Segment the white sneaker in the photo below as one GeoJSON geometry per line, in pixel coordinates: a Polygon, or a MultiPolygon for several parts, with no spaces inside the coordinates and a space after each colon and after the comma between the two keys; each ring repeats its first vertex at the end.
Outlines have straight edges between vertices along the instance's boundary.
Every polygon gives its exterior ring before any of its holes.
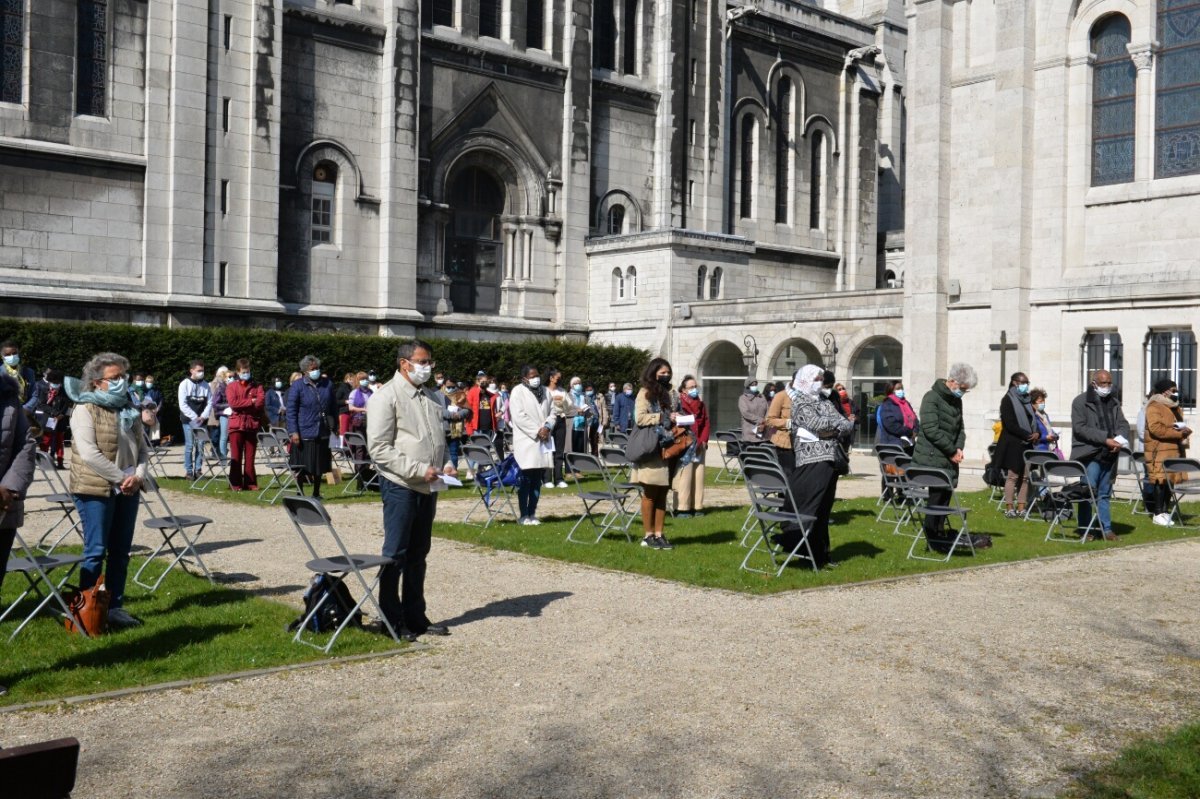
{"type": "Polygon", "coordinates": [[[540,520],[533,517],[527,517],[523,520],[522,524],[526,526],[537,526],[541,524],[540,520]]]}
{"type": "Polygon", "coordinates": [[[1161,513],[1154,516],[1152,520],[1155,525],[1167,527],[1172,525],[1170,519],[1165,513],[1161,513]]]}
{"type": "Polygon", "coordinates": [[[559,481],[561,482],[558,482],[556,487],[559,488],[567,488],[569,487],[568,483],[564,481],[559,481]]]}
{"type": "Polygon", "coordinates": [[[550,489],[554,488],[555,484],[552,482],[548,482],[543,485],[543,488],[550,489]]]}

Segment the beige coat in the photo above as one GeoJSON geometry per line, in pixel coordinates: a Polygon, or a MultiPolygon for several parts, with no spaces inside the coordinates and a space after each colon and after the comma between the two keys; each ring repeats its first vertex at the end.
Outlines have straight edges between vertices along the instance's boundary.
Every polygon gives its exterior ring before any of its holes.
{"type": "Polygon", "coordinates": [[[767,426],[775,430],[770,440],[771,444],[778,448],[792,450],[792,440],[790,430],[790,422],[792,407],[790,395],[784,390],[778,392],[772,400],[764,422],[767,426]]]}
{"type": "MultiPolygon", "coordinates": [[[[1146,407],[1145,461],[1150,482],[1159,483],[1165,482],[1169,479],[1163,469],[1163,464],[1166,459],[1184,457],[1183,450],[1188,441],[1181,431],[1174,427],[1175,423],[1182,421],[1182,415],[1179,409],[1168,404],[1162,395],[1153,395],[1146,407]]],[[[1177,475],[1176,480],[1181,478],[1177,475]]]]}
{"type": "MultiPolygon", "coordinates": [[[[630,477],[631,482],[649,486],[669,486],[671,482],[670,469],[668,464],[659,454],[632,469],[630,477]]],[[[658,426],[662,420],[662,413],[651,413],[651,402],[645,389],[643,388],[638,391],[635,402],[635,424],[639,427],[658,426]]]]}
{"type": "Polygon", "coordinates": [[[446,443],[442,428],[442,405],[430,390],[413,385],[398,370],[391,380],[369,398],[367,416],[367,448],[382,477],[418,493],[431,494],[431,484],[424,479],[430,466],[440,472],[445,461],[446,443]]]}

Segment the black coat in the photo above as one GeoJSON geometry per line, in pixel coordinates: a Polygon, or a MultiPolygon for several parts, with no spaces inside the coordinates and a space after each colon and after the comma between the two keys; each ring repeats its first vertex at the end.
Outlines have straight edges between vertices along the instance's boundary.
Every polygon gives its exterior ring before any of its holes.
{"type": "MultiPolygon", "coordinates": [[[[1017,414],[1024,414],[1025,410],[1016,406],[1010,394],[1006,393],[1000,404],[1000,415],[1002,430],[996,449],[993,462],[1003,470],[1023,474],[1025,468],[1024,453],[1034,446],[1028,441],[1019,424],[1017,414]]],[[[1031,427],[1035,432],[1037,428],[1035,421],[1028,421],[1031,427]]]]}

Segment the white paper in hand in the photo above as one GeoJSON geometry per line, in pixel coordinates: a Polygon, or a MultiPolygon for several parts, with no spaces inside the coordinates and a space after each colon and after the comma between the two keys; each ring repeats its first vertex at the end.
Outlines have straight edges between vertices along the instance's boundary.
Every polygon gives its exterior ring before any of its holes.
{"type": "Polygon", "coordinates": [[[463,482],[457,477],[452,475],[442,474],[440,480],[445,486],[456,487],[463,487],[463,482]]]}
{"type": "MultiPolygon", "coordinates": [[[[1174,428],[1181,430],[1187,427],[1187,423],[1183,422],[1178,422],[1174,423],[1174,428]]],[[[48,422],[47,429],[52,429],[48,422]]],[[[48,420],[49,422],[54,420],[48,420]]]]}
{"type": "Polygon", "coordinates": [[[814,442],[819,441],[819,437],[808,430],[804,428],[797,428],[796,433],[796,438],[802,442],[814,442]]]}
{"type": "Polygon", "coordinates": [[[540,450],[542,454],[553,454],[555,451],[554,439],[550,438],[540,444],[540,450]]]}
{"type": "Polygon", "coordinates": [[[1124,447],[1128,446],[1129,442],[1128,439],[1120,435],[1116,435],[1118,436],[1114,436],[1114,440],[1121,446],[1124,447]]]}
{"type": "Polygon", "coordinates": [[[57,427],[57,418],[53,417],[46,418],[44,429],[48,431],[54,431],[57,427]]]}
{"type": "Polygon", "coordinates": [[[695,415],[681,415],[677,416],[675,423],[679,426],[690,426],[695,424],[695,415]]]}

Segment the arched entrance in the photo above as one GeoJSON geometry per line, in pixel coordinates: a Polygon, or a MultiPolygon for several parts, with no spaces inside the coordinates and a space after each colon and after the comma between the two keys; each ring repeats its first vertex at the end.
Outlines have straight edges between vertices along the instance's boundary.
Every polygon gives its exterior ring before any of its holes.
{"type": "Polygon", "coordinates": [[[824,366],[824,362],[815,345],[804,339],[797,338],[786,342],[777,352],[770,365],[769,379],[776,381],[790,382],[796,370],[809,363],[824,366]]]}
{"type": "Polygon", "coordinates": [[[501,267],[502,261],[500,216],[504,209],[505,195],[503,185],[489,172],[479,166],[466,166],[452,178],[447,196],[454,215],[447,242],[445,274],[451,279],[450,300],[456,311],[467,313],[495,313],[499,311],[501,267]]]}
{"type": "Polygon", "coordinates": [[[738,409],[738,399],[743,390],[748,375],[742,357],[742,351],[733,343],[722,341],[712,346],[701,361],[700,375],[704,397],[708,407],[713,431],[740,429],[740,415],[738,409]]]}
{"type": "Polygon", "coordinates": [[[875,412],[890,382],[902,379],[902,344],[891,337],[878,337],[869,340],[862,345],[852,360],[849,388],[855,405],[859,410],[859,423],[855,439],[855,446],[869,447],[874,445],[876,434],[875,412]]]}

